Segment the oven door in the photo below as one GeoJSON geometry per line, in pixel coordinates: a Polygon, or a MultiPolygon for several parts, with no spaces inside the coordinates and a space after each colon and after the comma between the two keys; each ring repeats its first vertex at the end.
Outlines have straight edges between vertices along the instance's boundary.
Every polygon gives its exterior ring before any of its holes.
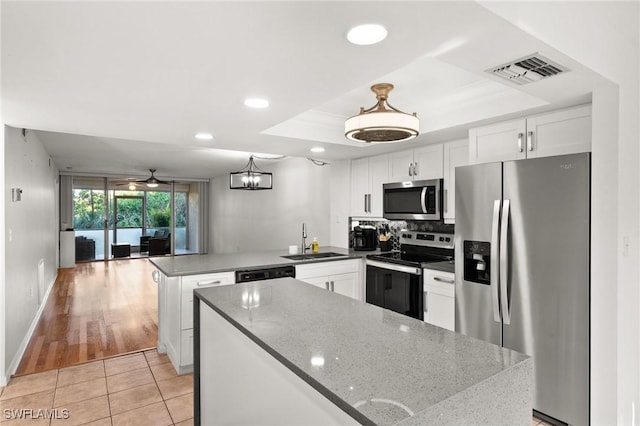
{"type": "Polygon", "coordinates": [[[423,320],[422,275],[422,270],[418,268],[366,259],[366,302],[418,319],[423,320]]]}
{"type": "Polygon", "coordinates": [[[391,183],[383,185],[383,216],[388,219],[415,220],[440,220],[442,217],[441,211],[442,197],[442,183],[440,179],[428,180],[408,182],[391,183]]]}

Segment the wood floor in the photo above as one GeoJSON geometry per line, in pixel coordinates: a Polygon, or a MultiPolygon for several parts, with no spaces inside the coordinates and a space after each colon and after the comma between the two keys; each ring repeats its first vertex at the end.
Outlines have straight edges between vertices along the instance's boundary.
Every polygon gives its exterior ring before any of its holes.
{"type": "Polygon", "coordinates": [[[157,342],[157,286],[150,276],[154,268],[147,259],[128,259],[105,262],[91,262],[78,264],[75,268],[61,268],[38,324],[16,373],[22,375],[56,369],[155,347],[157,342]]]}

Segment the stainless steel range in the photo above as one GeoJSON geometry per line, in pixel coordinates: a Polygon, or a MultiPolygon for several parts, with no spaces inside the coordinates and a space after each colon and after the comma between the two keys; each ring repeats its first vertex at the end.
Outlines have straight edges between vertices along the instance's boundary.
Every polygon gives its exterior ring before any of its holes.
{"type": "Polygon", "coordinates": [[[454,249],[454,236],[450,234],[444,234],[402,230],[400,241],[400,251],[368,255],[366,262],[366,302],[385,308],[419,319],[423,320],[423,268],[433,262],[449,262],[453,269],[454,249]]]}

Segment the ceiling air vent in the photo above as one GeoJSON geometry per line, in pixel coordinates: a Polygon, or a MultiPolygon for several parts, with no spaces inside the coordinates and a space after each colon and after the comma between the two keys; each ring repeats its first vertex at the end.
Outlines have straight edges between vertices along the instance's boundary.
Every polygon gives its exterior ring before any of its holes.
{"type": "Polygon", "coordinates": [[[531,83],[569,71],[569,69],[550,60],[536,53],[529,56],[486,70],[492,74],[501,77],[519,85],[531,83]]]}

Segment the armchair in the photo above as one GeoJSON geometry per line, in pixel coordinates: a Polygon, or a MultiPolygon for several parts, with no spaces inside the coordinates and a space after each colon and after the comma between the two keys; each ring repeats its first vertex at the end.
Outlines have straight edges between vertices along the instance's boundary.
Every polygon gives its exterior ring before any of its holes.
{"type": "Polygon", "coordinates": [[[170,234],[171,236],[170,232],[166,232],[166,237],[160,238],[153,237],[149,239],[148,244],[148,248],[149,256],[163,255],[171,252],[170,234]]]}
{"type": "MultiPolygon", "coordinates": [[[[163,229],[161,230],[156,230],[153,235],[144,235],[140,237],[140,253],[146,252],[150,252],[150,240],[155,238],[160,239],[164,239],[169,240],[170,233],[168,229],[163,229]]],[[[160,246],[156,243],[156,249],[160,246]]],[[[170,248],[170,243],[169,246],[170,248]]]]}

